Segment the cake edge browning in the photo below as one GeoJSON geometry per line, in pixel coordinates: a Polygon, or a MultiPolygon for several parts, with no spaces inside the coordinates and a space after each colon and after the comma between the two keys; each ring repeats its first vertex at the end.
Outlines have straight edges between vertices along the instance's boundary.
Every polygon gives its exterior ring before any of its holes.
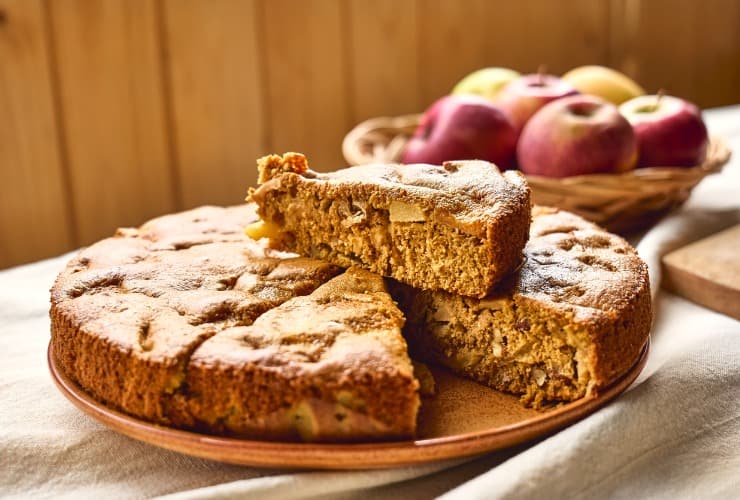
{"type": "Polygon", "coordinates": [[[594,388],[597,392],[613,383],[627,372],[638,360],[647,343],[652,325],[653,315],[651,294],[646,265],[644,279],[640,281],[641,285],[631,301],[620,312],[621,320],[610,321],[608,327],[603,327],[596,330],[593,337],[593,354],[595,361],[592,365],[592,372],[595,382],[594,388]]]}

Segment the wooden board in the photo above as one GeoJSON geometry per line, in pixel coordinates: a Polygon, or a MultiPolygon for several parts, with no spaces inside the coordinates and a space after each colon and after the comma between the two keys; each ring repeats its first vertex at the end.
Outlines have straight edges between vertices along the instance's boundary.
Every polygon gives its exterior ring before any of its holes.
{"type": "Polygon", "coordinates": [[[401,466],[481,454],[517,444],[552,433],[589,415],[619,395],[634,381],[645,365],[649,348],[649,338],[637,361],[619,380],[599,393],[543,412],[523,407],[517,397],[505,394],[451,374],[443,369],[432,369],[437,385],[437,396],[423,400],[418,422],[418,440],[408,441],[350,444],[322,444],[261,441],[220,437],[179,430],[149,423],[126,415],[109,408],[88,396],[82,389],[57,370],[50,344],[48,352],[48,361],[53,380],[62,393],[81,410],[113,430],[146,443],[194,456],[231,463],[261,467],[317,468],[324,469],[362,469],[401,466]]]}
{"type": "Polygon", "coordinates": [[[676,250],[663,257],[663,287],[706,307],[740,320],[740,224],[676,250]]]}

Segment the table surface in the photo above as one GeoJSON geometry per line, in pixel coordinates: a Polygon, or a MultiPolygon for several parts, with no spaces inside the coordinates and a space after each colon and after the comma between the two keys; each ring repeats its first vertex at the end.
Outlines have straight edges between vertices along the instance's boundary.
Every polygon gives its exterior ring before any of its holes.
{"type": "MultiPolygon", "coordinates": [[[[697,187],[687,204],[644,235],[637,247],[650,268],[656,314],[652,335],[652,348],[646,368],[629,391],[602,410],[548,438],[478,458],[388,470],[349,472],[300,472],[242,467],[188,457],[128,439],[93,421],[70,404],[54,387],[44,359],[49,338],[48,289],[69,255],[0,272],[0,471],[0,496],[26,496],[139,498],[167,494],[190,498],[225,498],[231,496],[284,498],[335,497],[385,498],[390,495],[421,499],[445,493],[456,498],[609,497],[670,498],[680,497],[729,498],[740,493],[740,322],[689,302],[660,289],[660,255],[740,222],[740,152],[719,174],[708,177],[697,187]]],[[[740,151],[740,105],[704,112],[711,133],[726,137],[734,151],[740,151]]]]}

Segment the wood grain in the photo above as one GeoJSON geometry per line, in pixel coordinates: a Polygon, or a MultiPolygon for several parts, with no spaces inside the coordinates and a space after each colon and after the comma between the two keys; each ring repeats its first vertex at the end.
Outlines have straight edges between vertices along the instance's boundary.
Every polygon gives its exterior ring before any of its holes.
{"type": "Polygon", "coordinates": [[[480,67],[499,66],[515,69],[523,73],[535,73],[540,65],[545,65],[549,73],[560,74],[575,66],[587,64],[607,64],[609,39],[605,36],[609,21],[607,3],[588,0],[571,1],[565,9],[561,3],[548,0],[525,0],[516,2],[468,0],[464,4],[442,0],[424,1],[425,8],[420,11],[420,67],[424,76],[420,81],[425,106],[448,92],[462,76],[480,67]]]}
{"type": "Polygon", "coordinates": [[[300,151],[307,155],[315,170],[334,170],[345,165],[339,145],[351,125],[348,102],[347,60],[340,40],[344,33],[342,5],[339,0],[318,0],[310,2],[297,2],[293,0],[269,0],[262,3],[261,23],[264,28],[264,70],[266,78],[266,107],[270,110],[267,122],[268,149],[273,152],[300,151]]]}
{"type": "Polygon", "coordinates": [[[41,3],[36,0],[1,0],[0,5],[0,103],[0,182],[2,186],[0,200],[0,268],[41,258],[67,250],[74,244],[69,209],[70,200],[66,191],[55,118],[49,56],[47,48],[48,36],[41,3]]]}
{"type": "Polygon", "coordinates": [[[703,306],[740,320],[740,224],[681,248],[666,255],[662,259],[664,278],[662,285],[667,289],[703,306]]]}
{"type": "Polygon", "coordinates": [[[697,57],[693,62],[694,92],[685,96],[695,99],[701,107],[711,107],[740,102],[740,2],[733,0],[709,0],[700,4],[700,10],[695,14],[696,31],[697,57]]]}
{"type": "Polygon", "coordinates": [[[417,112],[422,108],[422,103],[417,90],[422,77],[419,65],[419,36],[417,22],[419,2],[411,0],[402,1],[380,0],[369,2],[362,0],[353,0],[348,3],[349,9],[347,17],[347,41],[349,45],[350,75],[350,95],[353,122],[357,123],[373,116],[389,116],[417,112]]]}
{"type": "Polygon", "coordinates": [[[702,108],[737,102],[740,82],[740,2],[733,0],[709,0],[700,2],[693,0],[612,0],[612,65],[633,77],[651,94],[662,88],[669,94],[691,99],[702,108]]]}
{"type": "Polygon", "coordinates": [[[60,106],[76,219],[80,244],[87,244],[112,233],[118,226],[137,225],[156,215],[166,213],[175,209],[166,137],[155,13],[153,1],[145,0],[134,3],[123,0],[92,2],[81,0],[56,0],[47,4],[52,26],[52,43],[55,53],[59,83],[60,106]]]}
{"type": "Polygon", "coordinates": [[[258,48],[259,19],[254,1],[220,0],[165,0],[163,5],[167,59],[166,63],[169,76],[171,107],[173,115],[172,125],[183,203],[188,208],[203,204],[237,204],[243,201],[248,186],[256,182],[256,158],[266,153],[265,140],[263,85],[258,48]]]}
{"type": "Polygon", "coordinates": [[[456,82],[469,73],[479,68],[499,65],[495,53],[490,53],[487,37],[477,35],[488,32],[490,25],[491,2],[487,0],[472,0],[466,3],[466,9],[461,9],[458,3],[445,0],[428,0],[419,13],[419,66],[424,77],[419,81],[422,106],[413,112],[419,112],[440,97],[449,93],[456,82]]]}

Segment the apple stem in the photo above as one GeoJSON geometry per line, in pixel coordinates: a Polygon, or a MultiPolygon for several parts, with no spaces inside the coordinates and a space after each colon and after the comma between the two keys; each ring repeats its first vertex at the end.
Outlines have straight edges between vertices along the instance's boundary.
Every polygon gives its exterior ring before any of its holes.
{"type": "Polygon", "coordinates": [[[658,108],[662,99],[665,94],[664,88],[660,88],[657,92],[656,96],[656,100],[653,109],[653,111],[657,111],[658,108]]]}
{"type": "Polygon", "coordinates": [[[546,73],[547,68],[545,64],[540,64],[538,67],[537,73],[538,77],[538,84],[541,86],[545,85],[544,84],[544,76],[546,73]]]}

